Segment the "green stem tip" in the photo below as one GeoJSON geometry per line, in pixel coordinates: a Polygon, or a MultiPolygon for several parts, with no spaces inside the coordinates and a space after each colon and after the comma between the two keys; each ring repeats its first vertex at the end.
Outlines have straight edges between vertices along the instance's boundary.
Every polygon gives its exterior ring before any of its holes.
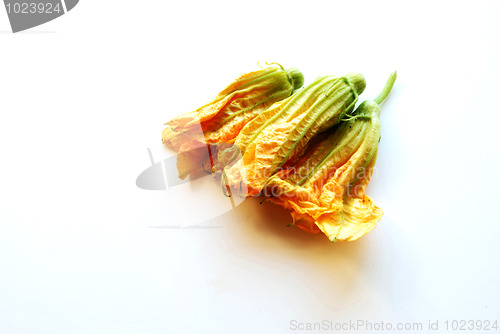
{"type": "Polygon", "coordinates": [[[374,100],[377,104],[381,104],[390,92],[395,82],[397,76],[397,72],[395,70],[390,76],[383,90],[382,91],[374,100]]]}

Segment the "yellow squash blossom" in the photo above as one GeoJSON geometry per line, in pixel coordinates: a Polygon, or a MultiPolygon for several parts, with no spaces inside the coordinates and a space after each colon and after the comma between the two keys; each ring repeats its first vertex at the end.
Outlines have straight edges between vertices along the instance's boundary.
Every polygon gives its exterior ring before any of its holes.
{"type": "Polygon", "coordinates": [[[380,137],[380,104],[390,92],[396,78],[396,71],[390,77],[383,91],[375,100],[363,102],[358,108],[336,127],[316,137],[301,160],[269,178],[266,183],[265,195],[270,197],[271,201],[290,210],[295,224],[308,232],[323,232],[333,241],[350,241],[355,240],[372,230],[384,214],[365,193],[371,177],[376,159],[380,137]]]}
{"type": "Polygon", "coordinates": [[[340,78],[329,76],[320,77],[309,85],[285,100],[276,103],[247,124],[236,138],[234,148],[221,151],[217,162],[222,166],[224,176],[223,180],[229,187],[238,188],[247,196],[254,196],[260,192],[267,180],[281,169],[299,160],[311,139],[317,134],[322,132],[336,124],[347,114],[353,110],[358,98],[365,88],[365,81],[362,75],[352,73],[340,78]]]}
{"type": "Polygon", "coordinates": [[[301,72],[293,68],[286,70],[279,65],[277,66],[270,66],[264,69],[245,74],[240,77],[222,91],[209,103],[192,112],[181,115],[167,122],[167,126],[162,134],[162,140],[165,145],[179,153],[178,158],[178,165],[179,177],[183,179],[187,176],[200,170],[203,162],[210,164],[210,154],[215,155],[218,143],[232,143],[241,130],[246,124],[265,110],[274,103],[290,96],[297,89],[303,85],[304,79],[301,72]]]}

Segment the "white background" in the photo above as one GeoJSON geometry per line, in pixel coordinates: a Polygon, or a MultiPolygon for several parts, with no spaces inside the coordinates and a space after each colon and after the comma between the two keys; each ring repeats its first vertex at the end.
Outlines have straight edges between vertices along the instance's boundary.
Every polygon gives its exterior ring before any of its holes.
{"type": "Polygon", "coordinates": [[[82,0],[71,12],[58,19],[20,34],[12,34],[5,11],[0,9],[0,333],[72,333],[313,333],[292,328],[291,322],[308,323],[327,321],[423,322],[439,320],[440,327],[447,320],[500,320],[499,161],[500,28],[498,2],[319,2],[282,2],[98,1],[82,0]],[[257,64],[268,61],[301,68],[307,84],[320,75],[359,72],[366,76],[367,87],[361,99],[375,98],[392,70],[398,70],[398,81],[382,108],[382,133],[376,173],[368,192],[385,213],[377,228],[357,242],[332,244],[322,235],[310,235],[287,225],[291,220],[288,213],[273,205],[250,200],[211,222],[223,227],[208,229],[170,229],[176,223],[164,193],[136,188],[135,178],[150,165],[147,148],[159,152],[164,121],[204,104],[241,73],[257,69],[257,64]]]}

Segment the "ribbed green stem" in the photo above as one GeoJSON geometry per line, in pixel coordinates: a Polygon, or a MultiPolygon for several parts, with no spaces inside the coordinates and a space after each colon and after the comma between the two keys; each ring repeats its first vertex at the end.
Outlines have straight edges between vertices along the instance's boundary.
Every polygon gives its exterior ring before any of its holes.
{"type": "Polygon", "coordinates": [[[374,100],[377,104],[381,104],[390,92],[395,82],[397,76],[397,72],[395,70],[390,76],[383,90],[382,91],[374,100]]]}

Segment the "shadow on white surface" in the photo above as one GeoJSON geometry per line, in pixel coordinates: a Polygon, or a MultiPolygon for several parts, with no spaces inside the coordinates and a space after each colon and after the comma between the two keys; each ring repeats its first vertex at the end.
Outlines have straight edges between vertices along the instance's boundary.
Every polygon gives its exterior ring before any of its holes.
{"type": "Polygon", "coordinates": [[[261,198],[251,198],[246,200],[232,211],[218,218],[222,225],[227,227],[227,237],[231,239],[226,244],[230,251],[248,261],[257,261],[280,267],[285,271],[295,268],[301,268],[305,272],[304,278],[321,290],[332,284],[336,285],[335,291],[341,291],[349,295],[350,290],[355,288],[366,261],[366,256],[370,249],[369,243],[362,239],[357,241],[345,243],[332,243],[323,233],[313,234],[305,232],[294,226],[288,226],[292,221],[290,213],[277,205],[267,202],[260,204],[261,198]]]}

